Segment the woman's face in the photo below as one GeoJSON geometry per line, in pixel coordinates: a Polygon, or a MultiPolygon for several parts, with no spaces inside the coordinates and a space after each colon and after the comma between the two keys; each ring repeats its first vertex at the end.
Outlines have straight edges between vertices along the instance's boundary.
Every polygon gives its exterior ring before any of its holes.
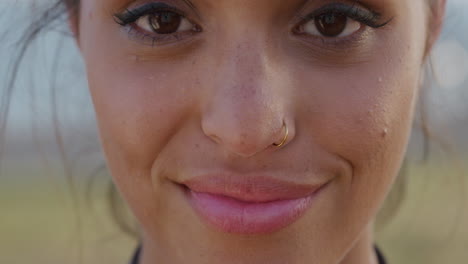
{"type": "Polygon", "coordinates": [[[103,147],[111,173],[117,186],[141,225],[144,246],[143,263],[149,263],[153,258],[165,263],[371,263],[372,223],[400,168],[409,135],[428,35],[427,21],[428,11],[427,1],[387,0],[338,1],[318,0],[191,0],[82,0],[77,39],[86,64],[90,89],[95,106],[103,147]],[[273,146],[285,137],[286,127],[288,131],[286,145],[279,147],[273,146]]]}

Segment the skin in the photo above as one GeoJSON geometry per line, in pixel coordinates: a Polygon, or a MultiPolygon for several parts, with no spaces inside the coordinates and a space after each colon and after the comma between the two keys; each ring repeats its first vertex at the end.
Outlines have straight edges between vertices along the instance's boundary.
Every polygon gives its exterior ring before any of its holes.
{"type": "Polygon", "coordinates": [[[386,26],[378,29],[367,28],[366,34],[346,44],[326,44],[320,40],[302,37],[291,33],[297,14],[305,15],[331,1],[309,1],[304,10],[300,12],[300,1],[260,0],[217,1],[213,0],[194,0],[198,15],[180,1],[164,1],[183,9],[189,18],[204,29],[201,33],[155,47],[129,36],[113,19],[112,15],[132,5],[129,0],[82,0],[80,14],[71,24],[86,65],[90,89],[96,112],[102,145],[110,171],[118,188],[141,225],[143,247],[142,264],[167,263],[287,263],[374,264],[376,260],[373,250],[373,221],[399,171],[406,149],[424,60],[439,32],[445,1],[436,2],[430,22],[427,0],[369,0],[361,2],[378,10],[384,18],[393,18],[386,26]],[[256,235],[246,235],[223,233],[205,224],[187,203],[176,183],[204,173],[235,173],[242,175],[266,174],[296,183],[329,182],[312,206],[298,221],[276,232],[256,235]],[[280,149],[271,145],[283,137],[282,122],[290,129],[287,144],[280,149]]]}

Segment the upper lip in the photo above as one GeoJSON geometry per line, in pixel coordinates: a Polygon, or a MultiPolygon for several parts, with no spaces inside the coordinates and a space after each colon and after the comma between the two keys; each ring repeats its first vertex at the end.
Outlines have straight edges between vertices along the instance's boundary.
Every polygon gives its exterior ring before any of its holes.
{"type": "Polygon", "coordinates": [[[297,199],[309,196],[313,194],[325,184],[314,184],[298,183],[262,175],[258,176],[222,175],[203,175],[186,180],[180,183],[194,192],[225,196],[238,200],[246,202],[269,202],[281,200],[286,200],[297,199]]]}

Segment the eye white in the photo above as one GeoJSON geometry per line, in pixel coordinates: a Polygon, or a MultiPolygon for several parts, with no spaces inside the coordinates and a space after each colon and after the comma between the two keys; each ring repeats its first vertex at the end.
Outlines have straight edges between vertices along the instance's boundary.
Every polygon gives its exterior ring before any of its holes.
{"type": "MultiPolygon", "coordinates": [[[[355,20],[348,18],[347,17],[345,29],[338,35],[334,37],[345,37],[351,35],[356,32],[362,27],[361,23],[355,20]]],[[[315,36],[325,36],[318,30],[314,19],[311,19],[311,20],[304,24],[302,28],[303,28],[304,33],[306,33],[315,36]]]]}
{"type": "MultiPolygon", "coordinates": [[[[135,24],[139,27],[149,32],[154,32],[154,30],[155,30],[151,24],[149,15],[145,15],[147,16],[143,16],[136,21],[135,24]]],[[[179,26],[176,32],[191,31],[194,27],[194,26],[187,18],[181,17],[181,21],[179,26]]]]}

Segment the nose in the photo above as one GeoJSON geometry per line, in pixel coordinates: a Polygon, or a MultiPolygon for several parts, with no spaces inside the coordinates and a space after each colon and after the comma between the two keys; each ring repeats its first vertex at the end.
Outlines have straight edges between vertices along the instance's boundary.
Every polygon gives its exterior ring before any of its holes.
{"type": "MultiPolygon", "coordinates": [[[[287,98],[282,95],[286,88],[285,78],[281,77],[280,71],[271,61],[263,45],[254,45],[248,42],[229,46],[224,48],[215,59],[215,70],[211,73],[213,77],[208,85],[209,95],[204,104],[204,109],[202,117],[202,128],[205,135],[228,151],[243,157],[249,157],[273,146],[274,142],[279,142],[284,136],[284,126],[287,122],[286,113],[287,98]]],[[[293,127],[289,123],[287,127],[293,127]]]]}

